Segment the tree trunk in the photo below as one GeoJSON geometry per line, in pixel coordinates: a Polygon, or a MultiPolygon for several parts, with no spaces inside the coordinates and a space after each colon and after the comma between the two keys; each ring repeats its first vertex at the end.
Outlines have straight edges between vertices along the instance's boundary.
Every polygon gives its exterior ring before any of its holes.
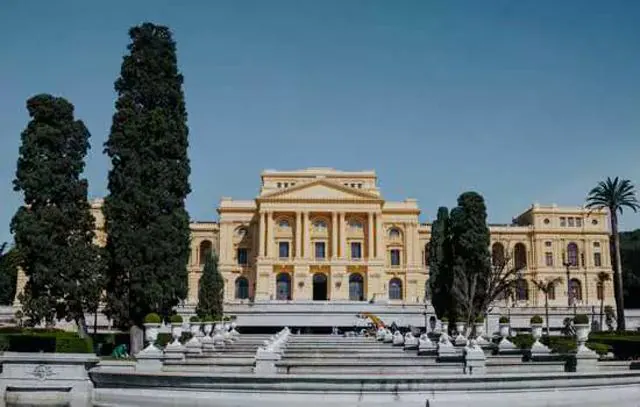
{"type": "Polygon", "coordinates": [[[549,293],[545,292],[545,316],[546,326],[547,336],[550,336],[549,320],[548,301],[548,294],[549,293]]]}
{"type": "Polygon", "coordinates": [[[603,326],[603,322],[604,304],[604,285],[603,283],[602,295],[600,303],[600,320],[599,324],[600,328],[600,331],[604,331],[603,326]]]}
{"type": "Polygon", "coordinates": [[[144,344],[144,340],[143,329],[134,324],[130,329],[130,355],[135,355],[143,349],[144,344]]]}
{"type": "Polygon", "coordinates": [[[84,315],[81,315],[75,319],[75,322],[77,326],[78,335],[80,338],[84,338],[87,336],[87,332],[86,321],[84,317],[84,315]]]}
{"type": "Polygon", "coordinates": [[[615,258],[614,277],[614,290],[616,299],[617,323],[617,330],[622,331],[626,330],[624,311],[623,286],[622,271],[620,241],[618,230],[618,224],[617,213],[610,208],[611,225],[613,242],[613,249],[615,258]]]}

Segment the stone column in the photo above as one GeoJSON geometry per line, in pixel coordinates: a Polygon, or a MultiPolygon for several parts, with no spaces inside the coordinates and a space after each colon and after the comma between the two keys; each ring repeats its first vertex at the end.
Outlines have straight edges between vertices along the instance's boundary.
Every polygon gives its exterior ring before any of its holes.
{"type": "Polygon", "coordinates": [[[266,253],[265,246],[266,238],[265,213],[261,211],[259,213],[260,220],[259,218],[259,228],[258,233],[259,237],[258,252],[258,257],[266,257],[266,253]]]}
{"type": "Polygon", "coordinates": [[[346,235],[346,216],[345,212],[341,212],[340,215],[340,253],[341,257],[345,259],[347,258],[347,254],[346,243],[347,242],[346,235]]]}
{"type": "Polygon", "coordinates": [[[375,226],[376,242],[376,259],[384,259],[385,257],[384,241],[385,237],[383,227],[382,218],[382,214],[383,213],[379,212],[375,214],[376,228],[375,226]]]}
{"type": "Polygon", "coordinates": [[[302,258],[302,237],[301,233],[302,231],[301,218],[301,214],[300,212],[296,212],[296,217],[295,238],[296,238],[295,243],[295,258],[298,259],[302,258]]]}
{"type": "Polygon", "coordinates": [[[408,223],[405,226],[405,248],[406,254],[405,259],[406,263],[403,265],[406,267],[412,267],[413,265],[414,245],[413,244],[413,231],[412,224],[408,223]]]}
{"type": "Polygon", "coordinates": [[[336,212],[332,212],[332,225],[331,230],[332,234],[331,241],[331,258],[333,259],[337,258],[338,248],[338,221],[337,216],[338,218],[338,213],[336,212]]]}
{"type": "Polygon", "coordinates": [[[373,212],[369,212],[368,215],[368,222],[367,233],[368,247],[367,258],[372,260],[375,256],[374,247],[374,223],[373,216],[374,216],[373,212]]]}
{"type": "Polygon", "coordinates": [[[304,228],[303,237],[304,242],[302,247],[304,248],[303,253],[305,258],[310,258],[310,248],[309,250],[310,242],[310,233],[311,227],[310,223],[309,212],[305,211],[303,214],[303,230],[304,228]]]}
{"type": "Polygon", "coordinates": [[[273,244],[274,246],[273,237],[273,221],[272,217],[273,213],[271,212],[266,212],[266,226],[265,231],[266,231],[265,235],[266,235],[265,239],[266,243],[266,256],[270,258],[273,257],[273,244]]]}

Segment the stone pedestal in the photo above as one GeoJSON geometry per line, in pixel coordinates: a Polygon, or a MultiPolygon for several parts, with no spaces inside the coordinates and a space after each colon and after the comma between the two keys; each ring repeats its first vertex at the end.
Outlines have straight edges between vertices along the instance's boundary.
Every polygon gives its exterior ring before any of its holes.
{"type": "Polygon", "coordinates": [[[388,330],[386,330],[385,333],[383,340],[384,343],[392,343],[393,341],[393,337],[392,333],[388,330]]]}
{"type": "Polygon", "coordinates": [[[503,337],[499,343],[498,346],[498,354],[502,354],[509,355],[521,353],[521,350],[516,347],[511,341],[509,341],[507,337],[503,337]]]}
{"type": "Polygon", "coordinates": [[[593,372],[599,370],[597,365],[598,361],[598,355],[593,351],[585,347],[586,350],[582,350],[578,349],[575,355],[575,372],[593,372]]]}
{"type": "Polygon", "coordinates": [[[277,374],[277,369],[275,363],[280,360],[280,354],[259,348],[256,354],[255,360],[254,373],[259,374],[277,374]]]}
{"type": "Polygon", "coordinates": [[[172,342],[165,347],[164,354],[164,359],[175,360],[183,360],[185,357],[186,347],[179,342],[172,342]]]}
{"type": "Polygon", "coordinates": [[[439,342],[438,341],[437,350],[438,360],[457,359],[459,355],[453,344],[450,341],[447,334],[443,333],[439,342]]]}
{"type": "Polygon", "coordinates": [[[486,374],[486,357],[481,347],[476,344],[475,340],[471,340],[469,344],[464,351],[465,358],[465,362],[464,373],[469,375],[478,374],[486,374]]]}
{"type": "Polygon", "coordinates": [[[422,334],[419,340],[418,351],[418,356],[435,354],[437,351],[437,346],[430,340],[429,335],[425,333],[426,334],[422,334]]]}
{"type": "Polygon", "coordinates": [[[142,371],[157,372],[161,370],[164,357],[163,352],[152,344],[143,349],[142,351],[135,355],[136,361],[136,371],[142,371]]]}
{"type": "Polygon", "coordinates": [[[393,346],[403,346],[404,344],[404,338],[402,334],[398,331],[396,331],[393,336],[393,340],[392,342],[393,346]]]}
{"type": "Polygon", "coordinates": [[[415,350],[417,349],[419,344],[418,342],[418,338],[416,338],[411,332],[407,332],[409,333],[405,334],[404,341],[404,350],[415,350]]]}

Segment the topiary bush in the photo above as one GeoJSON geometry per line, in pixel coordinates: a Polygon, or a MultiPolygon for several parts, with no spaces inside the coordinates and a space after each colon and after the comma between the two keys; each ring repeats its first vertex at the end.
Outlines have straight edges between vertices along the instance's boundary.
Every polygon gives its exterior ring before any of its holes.
{"type": "Polygon", "coordinates": [[[174,324],[179,324],[183,323],[183,318],[182,316],[178,314],[175,314],[170,317],[170,322],[174,324]]]}
{"type": "Polygon", "coordinates": [[[535,315],[531,317],[530,322],[532,324],[542,324],[543,322],[543,320],[541,316],[539,315],[535,315]]]}
{"type": "Polygon", "coordinates": [[[207,323],[211,323],[215,322],[214,317],[211,315],[205,315],[202,320],[202,322],[207,323]]]}
{"type": "Polygon", "coordinates": [[[150,313],[145,316],[144,321],[145,324],[160,324],[162,320],[160,316],[156,313],[150,313]]]}
{"type": "Polygon", "coordinates": [[[499,319],[499,323],[502,324],[506,324],[510,322],[510,320],[509,318],[505,316],[501,316],[499,319]]]}
{"type": "Polygon", "coordinates": [[[484,317],[482,316],[478,316],[477,318],[476,316],[475,323],[484,323],[484,317]]]}
{"type": "Polygon", "coordinates": [[[190,317],[189,321],[192,323],[197,323],[201,322],[200,318],[196,316],[191,316],[193,317],[190,317]]]}
{"type": "Polygon", "coordinates": [[[0,334],[0,341],[5,351],[22,352],[69,353],[94,353],[93,341],[90,337],[81,338],[74,332],[43,330],[24,330],[23,332],[17,333],[0,334]]]}
{"type": "Polygon", "coordinates": [[[580,324],[584,325],[585,324],[589,324],[589,319],[587,315],[585,314],[577,314],[574,318],[573,320],[574,324],[580,324]]]}

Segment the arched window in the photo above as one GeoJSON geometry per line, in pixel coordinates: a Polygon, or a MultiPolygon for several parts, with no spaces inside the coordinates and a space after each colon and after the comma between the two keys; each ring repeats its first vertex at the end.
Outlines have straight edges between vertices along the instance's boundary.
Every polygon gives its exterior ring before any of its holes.
{"type": "Polygon", "coordinates": [[[314,229],[317,231],[324,231],[327,229],[327,225],[325,221],[323,220],[316,220],[313,224],[314,229]]]}
{"type": "Polygon", "coordinates": [[[200,243],[199,250],[199,262],[200,266],[205,264],[207,259],[211,256],[212,252],[212,242],[208,240],[205,240],[200,243]]]}
{"type": "Polygon", "coordinates": [[[290,224],[288,220],[286,219],[280,219],[278,223],[278,227],[282,229],[288,229],[290,226],[290,224]]]}
{"type": "Polygon", "coordinates": [[[399,278],[394,278],[389,281],[389,299],[392,300],[402,300],[403,298],[402,287],[402,282],[399,278]]]}
{"type": "Polygon", "coordinates": [[[523,269],[527,267],[527,257],[526,248],[523,243],[517,243],[514,247],[514,261],[516,269],[523,269]]]}
{"type": "Polygon", "coordinates": [[[399,229],[395,228],[391,228],[389,232],[389,238],[392,239],[399,239],[400,237],[400,233],[399,229]]]}
{"type": "Polygon", "coordinates": [[[567,263],[572,267],[577,267],[578,265],[578,247],[576,243],[572,242],[567,245],[567,263]]]}
{"type": "Polygon", "coordinates": [[[249,298],[249,283],[246,277],[238,277],[235,282],[235,298],[238,299],[245,299],[249,298]]]}
{"type": "Polygon", "coordinates": [[[276,300],[291,300],[291,276],[287,273],[279,273],[276,278],[276,300]]]}
{"type": "Polygon", "coordinates": [[[574,301],[582,301],[582,291],[581,284],[580,280],[576,279],[577,278],[572,278],[570,281],[570,286],[569,284],[571,299],[574,301]]]}
{"type": "Polygon", "coordinates": [[[356,273],[352,273],[349,277],[349,299],[352,301],[364,301],[364,289],[363,278],[361,274],[356,273]]]}
{"type": "Polygon", "coordinates": [[[424,265],[427,266],[429,265],[429,257],[430,243],[426,243],[424,247],[424,265]]]}
{"type": "Polygon", "coordinates": [[[522,278],[521,278],[517,280],[516,285],[516,300],[519,301],[528,301],[529,299],[529,295],[528,284],[526,280],[522,278]]]}
{"type": "Polygon", "coordinates": [[[363,229],[363,224],[360,220],[356,219],[350,219],[348,223],[350,228],[355,229],[363,229]]]}
{"type": "Polygon", "coordinates": [[[604,285],[602,281],[598,281],[597,286],[597,300],[598,300],[602,301],[604,298],[604,285]]]}
{"type": "Polygon", "coordinates": [[[499,267],[503,265],[504,264],[505,256],[504,246],[500,243],[497,242],[493,244],[492,249],[492,261],[493,265],[499,267]]]}

